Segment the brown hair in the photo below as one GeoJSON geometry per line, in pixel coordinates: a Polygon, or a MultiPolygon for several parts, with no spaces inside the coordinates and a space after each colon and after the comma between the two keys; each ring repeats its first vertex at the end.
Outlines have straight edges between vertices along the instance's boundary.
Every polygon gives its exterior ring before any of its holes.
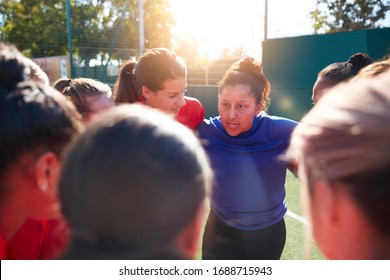
{"type": "Polygon", "coordinates": [[[93,79],[87,78],[77,78],[75,79],[61,78],[54,83],[53,87],[69,98],[73,103],[76,107],[79,112],[84,118],[88,116],[91,112],[89,104],[87,98],[93,96],[99,96],[103,95],[111,98],[111,89],[108,85],[93,79]]]}
{"type": "Polygon", "coordinates": [[[138,85],[134,74],[134,70],[137,63],[133,61],[128,61],[122,65],[118,75],[118,77],[114,86],[114,99],[116,104],[125,103],[134,103],[139,99],[140,95],[140,89],[138,85]]]}
{"type": "Polygon", "coordinates": [[[253,57],[246,56],[235,63],[228,69],[219,85],[219,92],[221,92],[224,87],[228,85],[232,86],[240,84],[249,86],[251,90],[251,94],[256,98],[256,104],[261,104],[263,111],[267,111],[268,106],[270,101],[270,97],[271,86],[268,80],[266,79],[261,62],[257,61],[253,57]]]}
{"type": "Polygon", "coordinates": [[[120,70],[114,89],[114,98],[116,103],[131,103],[135,102],[140,98],[142,85],[153,91],[162,90],[163,82],[169,79],[174,79],[178,77],[186,78],[187,74],[186,66],[183,60],[172,51],[165,48],[153,48],[146,52],[139,58],[138,62],[133,62],[131,61],[124,64],[120,70]]]}

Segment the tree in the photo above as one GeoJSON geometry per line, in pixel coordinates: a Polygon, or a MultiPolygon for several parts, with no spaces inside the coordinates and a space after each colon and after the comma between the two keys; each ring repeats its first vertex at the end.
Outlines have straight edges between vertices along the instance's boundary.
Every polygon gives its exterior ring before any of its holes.
{"type": "Polygon", "coordinates": [[[378,28],[380,25],[380,20],[382,20],[386,17],[386,13],[390,10],[390,0],[317,0],[317,9],[311,12],[310,16],[314,21],[313,26],[315,33],[334,32],[350,31],[357,30],[378,28]]]}
{"type": "MultiPolygon", "coordinates": [[[[127,58],[138,53],[138,16],[137,1],[131,0],[128,11],[124,11],[125,5],[128,0],[70,0],[71,6],[72,48],[73,54],[87,65],[91,59],[95,58],[99,55],[105,57],[114,45],[112,56],[118,58],[127,58]]],[[[65,0],[16,0],[14,1],[3,1],[0,7],[0,38],[14,44],[26,55],[30,57],[40,57],[62,55],[68,54],[68,45],[65,0]]],[[[161,46],[170,47],[170,28],[173,23],[172,15],[170,13],[170,0],[144,0],[145,22],[145,32],[146,48],[161,46]]]]}
{"type": "Polygon", "coordinates": [[[112,1],[98,0],[85,0],[81,1],[74,1],[71,7],[71,16],[72,40],[73,50],[88,67],[90,60],[96,58],[97,55],[102,53],[107,52],[109,45],[106,36],[106,31],[112,29],[111,19],[113,16],[113,10],[106,8],[110,6],[112,1]]]}
{"type": "Polygon", "coordinates": [[[14,44],[27,55],[36,57],[57,55],[64,54],[67,48],[65,19],[66,20],[64,1],[55,0],[53,1],[49,0],[45,1],[35,0],[29,1],[5,1],[0,7],[0,14],[2,14],[2,24],[1,28],[2,34],[2,39],[14,44]],[[51,30],[57,30],[54,32],[51,30]]]}
{"type": "MultiPolygon", "coordinates": [[[[138,53],[139,41],[138,22],[138,18],[137,1],[131,1],[129,7],[127,11],[124,10],[125,4],[122,5],[122,9],[117,11],[116,13],[118,17],[114,21],[112,30],[107,30],[107,34],[106,38],[114,48],[112,54],[114,58],[128,60],[132,56],[136,56],[138,53]]],[[[120,5],[117,5],[118,8],[120,5]]]]}
{"type": "MultiPolygon", "coordinates": [[[[148,49],[156,47],[165,47],[170,48],[172,47],[170,30],[174,22],[172,14],[171,16],[170,1],[168,0],[143,0],[144,8],[144,28],[145,48],[148,49]]],[[[121,59],[129,59],[130,56],[138,56],[139,40],[139,34],[138,25],[139,17],[137,3],[138,2],[134,0],[130,2],[129,10],[124,15],[123,20],[120,15],[123,15],[123,10],[115,12],[118,17],[114,20],[113,27],[110,38],[119,30],[119,34],[113,54],[113,57],[121,59]]],[[[117,1],[117,8],[119,5],[119,1],[117,1]]]]}
{"type": "Polygon", "coordinates": [[[145,13],[144,17],[145,27],[145,48],[164,47],[171,48],[171,35],[170,31],[174,21],[173,17],[170,11],[170,0],[144,0],[144,7],[145,13]]]}

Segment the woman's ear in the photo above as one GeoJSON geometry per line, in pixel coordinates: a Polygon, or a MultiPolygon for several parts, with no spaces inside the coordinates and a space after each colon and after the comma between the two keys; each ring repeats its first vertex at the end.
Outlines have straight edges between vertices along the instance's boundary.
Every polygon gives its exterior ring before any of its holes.
{"type": "Polygon", "coordinates": [[[53,192],[57,193],[57,185],[61,169],[61,163],[58,157],[52,152],[45,152],[40,155],[36,162],[36,175],[38,187],[42,193],[53,192]]]}
{"type": "Polygon", "coordinates": [[[60,213],[60,206],[58,198],[58,188],[57,186],[61,170],[61,163],[59,158],[52,152],[43,152],[35,162],[35,177],[36,181],[34,193],[33,205],[31,213],[31,217],[37,219],[50,219],[57,218],[60,213]]]}
{"type": "Polygon", "coordinates": [[[151,92],[149,88],[145,86],[141,86],[143,87],[141,88],[142,94],[145,98],[145,99],[149,99],[152,93],[151,92]]]}
{"type": "Polygon", "coordinates": [[[257,115],[261,112],[262,108],[262,105],[261,104],[257,104],[256,107],[255,115],[257,115]]]}

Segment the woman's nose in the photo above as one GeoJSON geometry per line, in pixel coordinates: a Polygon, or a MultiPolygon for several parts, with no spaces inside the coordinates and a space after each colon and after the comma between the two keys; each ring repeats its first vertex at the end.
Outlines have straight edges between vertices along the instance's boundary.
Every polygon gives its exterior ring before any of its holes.
{"type": "Polygon", "coordinates": [[[182,107],[187,104],[186,103],[184,96],[185,97],[184,93],[183,95],[180,95],[177,102],[178,106],[182,107]]]}
{"type": "Polygon", "coordinates": [[[229,110],[228,115],[230,119],[234,119],[235,118],[237,114],[236,115],[236,111],[233,105],[229,110]]]}

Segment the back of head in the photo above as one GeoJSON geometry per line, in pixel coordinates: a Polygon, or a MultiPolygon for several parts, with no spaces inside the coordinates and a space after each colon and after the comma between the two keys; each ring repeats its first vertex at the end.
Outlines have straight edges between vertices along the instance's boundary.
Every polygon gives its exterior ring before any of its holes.
{"type": "Polygon", "coordinates": [[[318,77],[321,78],[328,83],[332,85],[335,85],[343,81],[345,81],[355,76],[361,69],[375,61],[367,54],[363,53],[356,53],[351,56],[348,61],[342,62],[336,62],[329,65],[319,72],[318,77]]]}
{"type": "Polygon", "coordinates": [[[21,156],[27,153],[40,153],[45,151],[49,151],[53,152],[59,156],[66,144],[76,132],[81,131],[80,117],[72,104],[58,92],[51,87],[29,81],[26,75],[29,73],[29,67],[24,58],[18,51],[12,48],[8,49],[2,45],[0,51],[0,136],[0,156],[1,160],[0,167],[0,177],[6,169],[17,162],[21,156]]]}
{"type": "Polygon", "coordinates": [[[96,80],[89,78],[77,78],[75,79],[61,78],[54,83],[53,87],[70,99],[84,119],[88,118],[90,114],[94,113],[91,107],[91,98],[101,97],[102,96],[110,98],[112,93],[110,87],[106,84],[96,80]]]}
{"type": "Polygon", "coordinates": [[[246,56],[235,63],[228,69],[219,85],[219,93],[226,86],[245,85],[249,86],[251,90],[252,95],[256,98],[256,103],[262,105],[262,110],[266,111],[270,101],[269,98],[271,87],[269,81],[266,79],[261,62],[257,61],[253,57],[246,56]]]}
{"type": "Polygon", "coordinates": [[[341,181],[347,186],[354,200],[369,218],[378,230],[385,236],[390,237],[390,190],[389,186],[390,176],[390,151],[388,147],[390,140],[390,72],[386,72],[380,76],[354,83],[348,83],[334,88],[303,118],[301,123],[293,133],[291,144],[287,154],[289,158],[298,159],[299,165],[305,172],[305,178],[308,182],[310,192],[317,180],[334,181],[341,181]]]}
{"type": "Polygon", "coordinates": [[[108,258],[127,259],[160,258],[157,254],[161,250],[174,247],[174,239],[183,228],[194,218],[199,207],[204,198],[210,181],[211,171],[202,147],[192,132],[160,111],[137,104],[121,105],[105,113],[90,124],[86,131],[73,145],[64,164],[60,186],[60,196],[63,207],[63,212],[69,223],[73,234],[73,245],[66,258],[80,259],[84,258],[91,259],[108,258]]]}
{"type": "Polygon", "coordinates": [[[63,149],[73,136],[82,129],[79,115],[73,105],[64,97],[55,90],[48,86],[42,87],[38,87],[32,82],[20,83],[14,90],[0,90],[0,133],[1,137],[0,144],[0,157],[2,158],[0,166],[0,175],[9,166],[13,164],[23,155],[27,153],[38,153],[46,151],[53,151],[59,158],[63,149]]]}
{"type": "Polygon", "coordinates": [[[186,78],[187,74],[186,66],[182,58],[178,56],[172,51],[168,49],[164,48],[154,48],[144,53],[139,59],[134,72],[136,77],[137,82],[139,86],[147,86],[150,90],[155,91],[161,90],[163,82],[170,79],[175,79],[178,77],[186,78]]]}

